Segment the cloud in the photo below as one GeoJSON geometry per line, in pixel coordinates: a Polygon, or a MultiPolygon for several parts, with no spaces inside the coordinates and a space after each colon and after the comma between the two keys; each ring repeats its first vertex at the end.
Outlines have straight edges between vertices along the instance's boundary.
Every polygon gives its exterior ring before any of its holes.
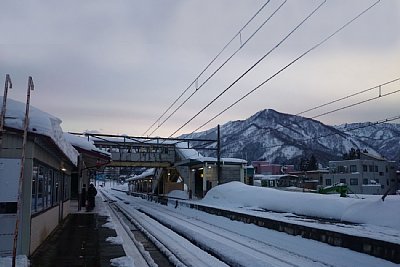
{"type": "MultiPolygon", "coordinates": [[[[32,74],[36,86],[32,98],[32,104],[45,111],[62,118],[64,130],[100,129],[106,133],[124,132],[133,135],[141,135],[189,85],[242,26],[266,2],[262,1],[238,1],[220,0],[206,3],[201,1],[104,1],[39,1],[35,0],[20,2],[7,0],[2,5],[3,13],[0,19],[0,30],[5,37],[0,44],[0,74],[10,73],[15,86],[9,97],[24,101],[27,77],[32,74]]],[[[396,78],[400,56],[400,37],[398,33],[400,4],[396,1],[382,1],[344,31],[275,78],[212,123],[223,123],[229,120],[243,119],[263,108],[274,108],[282,112],[296,113],[314,105],[396,78]]],[[[303,52],[338,28],[374,1],[330,1],[285,42],[214,104],[184,129],[182,133],[191,131],[260,83],[303,52]]],[[[288,1],[279,13],[259,31],[249,43],[227,64],[155,134],[167,136],[195,114],[278,42],[319,3],[288,1]]],[[[391,116],[399,99],[396,94],[388,99],[382,99],[378,108],[359,108],[323,119],[330,123],[369,120],[372,114],[364,110],[375,110],[376,117],[391,116]]],[[[272,0],[250,26],[241,33],[242,42],[248,38],[263,21],[281,2],[272,0]]],[[[198,84],[202,83],[220,64],[240,46],[240,40],[236,38],[213,66],[200,77],[198,84]]],[[[196,89],[192,86],[182,100],[196,89]]]]}

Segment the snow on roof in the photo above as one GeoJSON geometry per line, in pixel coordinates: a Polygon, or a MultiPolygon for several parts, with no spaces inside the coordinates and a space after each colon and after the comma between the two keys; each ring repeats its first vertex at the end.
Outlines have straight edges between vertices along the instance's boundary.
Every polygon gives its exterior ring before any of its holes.
{"type": "MultiPolygon", "coordinates": [[[[221,158],[221,164],[235,163],[242,164],[246,164],[247,162],[246,160],[235,158],[221,158]]],[[[213,157],[197,157],[192,159],[202,162],[217,162],[218,160],[217,158],[213,157]]]]}
{"type": "Polygon", "coordinates": [[[230,207],[256,207],[271,211],[282,212],[287,212],[302,215],[318,217],[356,223],[361,223],[388,227],[400,230],[400,213],[396,212],[400,204],[400,196],[388,196],[383,202],[380,196],[370,196],[364,199],[346,198],[340,197],[336,195],[328,195],[313,193],[306,193],[283,191],[270,188],[250,186],[239,182],[231,182],[226,184],[220,185],[212,188],[200,202],[208,205],[230,207]]]}
{"type": "MultiPolygon", "coordinates": [[[[182,161],[187,160],[195,160],[201,162],[217,162],[217,158],[211,157],[206,157],[201,154],[196,150],[190,147],[188,149],[188,147],[187,143],[176,143],[176,148],[182,159],[182,161]]],[[[247,162],[246,160],[234,158],[221,158],[221,162],[226,163],[235,163],[246,164],[247,162]]]]}
{"type": "Polygon", "coordinates": [[[204,156],[201,154],[196,150],[190,147],[188,149],[188,147],[187,143],[176,143],[175,148],[176,146],[177,151],[180,155],[182,159],[183,160],[192,159],[196,159],[204,156]]]}
{"type": "Polygon", "coordinates": [[[149,169],[148,169],[141,174],[140,175],[136,175],[129,177],[131,178],[126,179],[126,181],[130,181],[139,180],[155,174],[155,168],[151,168],[149,169]]]}
{"type": "Polygon", "coordinates": [[[259,174],[255,174],[254,177],[254,179],[265,180],[278,180],[284,177],[288,177],[297,178],[299,177],[295,175],[286,174],[280,175],[267,175],[259,174]]]}
{"type": "MultiPolygon", "coordinates": [[[[65,140],[62,129],[60,125],[62,121],[58,118],[40,110],[32,106],[30,106],[28,131],[34,133],[46,136],[52,139],[58,147],[69,159],[74,165],[77,165],[78,153],[69,142],[65,140]]],[[[5,119],[5,126],[13,129],[23,130],[24,120],[25,116],[26,104],[12,99],[8,98],[7,103],[5,119]]],[[[3,102],[3,97],[0,97],[0,102],[3,102]]]]}
{"type": "Polygon", "coordinates": [[[88,151],[92,151],[103,154],[109,156],[111,156],[111,153],[108,152],[100,149],[95,146],[93,140],[88,141],[87,137],[86,137],[75,135],[68,133],[64,133],[64,136],[66,140],[74,146],[77,147],[81,148],[88,151]]]}

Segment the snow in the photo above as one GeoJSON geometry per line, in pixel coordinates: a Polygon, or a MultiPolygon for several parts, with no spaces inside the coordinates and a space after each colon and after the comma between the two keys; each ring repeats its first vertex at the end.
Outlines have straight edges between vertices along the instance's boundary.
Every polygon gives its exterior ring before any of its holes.
{"type": "Polygon", "coordinates": [[[123,244],[123,241],[121,237],[117,236],[110,236],[112,237],[107,237],[106,241],[107,241],[113,244],[117,244],[118,245],[123,244]]]}
{"type": "Polygon", "coordinates": [[[79,147],[85,150],[89,151],[93,151],[104,154],[110,156],[111,156],[111,153],[105,151],[100,149],[95,146],[93,140],[88,140],[88,138],[83,136],[74,135],[69,133],[64,133],[64,137],[68,142],[74,146],[79,147]]]}
{"type": "Polygon", "coordinates": [[[130,176],[126,181],[130,181],[139,180],[145,178],[149,176],[153,176],[155,174],[155,170],[157,169],[154,168],[149,168],[139,175],[130,176]]]}
{"type": "MultiPolygon", "coordinates": [[[[16,266],[21,267],[27,267],[31,264],[30,263],[26,255],[17,255],[16,260],[16,266]]],[[[12,258],[11,256],[9,257],[0,257],[0,266],[3,267],[11,267],[12,265],[12,258]]]]}
{"type": "MultiPolygon", "coordinates": [[[[96,203],[95,212],[98,212],[99,215],[106,216],[110,226],[111,226],[116,230],[117,236],[107,240],[109,241],[122,240],[122,245],[127,257],[122,257],[114,260],[114,265],[117,266],[147,266],[149,262],[153,262],[148,252],[144,249],[143,245],[138,242],[134,243],[123,228],[127,228],[123,224],[110,209],[109,207],[105,205],[104,199],[102,194],[98,194],[96,197],[96,203]],[[135,259],[135,265],[133,263],[133,259],[135,259]],[[144,257],[148,258],[145,261],[144,257]]],[[[119,184],[112,187],[121,190],[127,190],[126,185],[121,185],[119,184]]],[[[105,184],[105,188],[111,189],[111,184],[112,183],[108,182],[105,184]]]]}
{"type": "Polygon", "coordinates": [[[186,191],[178,190],[174,190],[168,193],[168,197],[182,199],[187,199],[185,200],[189,199],[188,193],[186,191]]]}
{"type": "Polygon", "coordinates": [[[400,204],[400,196],[388,196],[383,202],[379,196],[373,196],[364,199],[342,198],[336,195],[326,195],[309,193],[282,191],[276,189],[250,186],[239,182],[232,182],[212,188],[200,202],[204,204],[229,207],[248,207],[259,208],[270,211],[291,213],[301,215],[339,220],[339,221],[373,225],[392,228],[396,230],[400,230],[400,213],[396,212],[400,204]]]}
{"type": "MultiPolygon", "coordinates": [[[[77,165],[78,153],[69,142],[65,139],[64,134],[60,125],[62,121],[60,119],[40,110],[30,105],[28,131],[34,133],[50,137],[64,154],[68,157],[73,164],[77,165]]],[[[25,114],[26,104],[12,99],[8,98],[5,119],[5,126],[8,127],[20,130],[24,130],[23,129],[25,114]]],[[[3,97],[0,97],[0,102],[3,102],[3,97]]]]}
{"type": "MultiPolygon", "coordinates": [[[[250,266],[294,266],[316,266],[397,266],[396,264],[375,257],[311,240],[305,239],[300,236],[294,236],[268,229],[218,216],[209,214],[183,206],[170,205],[166,206],[128,195],[122,192],[104,189],[108,194],[113,195],[123,208],[132,212],[133,217],[148,226],[147,230],[158,233],[156,241],[161,241],[167,247],[174,247],[178,241],[168,229],[172,229],[193,242],[202,246],[211,247],[212,252],[231,265],[250,266]],[[143,211],[162,223],[157,227],[154,221],[143,215],[143,211]],[[169,227],[164,229],[163,224],[169,227]],[[240,240],[241,244],[235,241],[240,240]]],[[[234,185],[237,183],[229,183],[230,191],[241,190],[240,192],[251,198],[252,191],[247,188],[234,185]]],[[[223,201],[217,205],[221,208],[228,208],[232,205],[223,201]]],[[[223,189],[218,192],[227,190],[224,184],[214,188],[223,189]]],[[[203,258],[204,262],[211,261],[211,256],[203,258]]],[[[190,245],[186,244],[184,248],[180,247],[180,253],[190,245]]],[[[201,264],[192,262],[196,267],[201,264]]],[[[241,201],[234,200],[234,205],[241,201]]],[[[191,254],[196,255],[194,249],[191,254]]],[[[274,200],[279,203],[279,198],[274,200]]],[[[316,195],[322,197],[327,197],[323,195],[316,195]]],[[[216,266],[211,264],[207,266],[216,266]]],[[[219,199],[223,199],[222,195],[219,199]]]]}
{"type": "Polygon", "coordinates": [[[108,222],[104,224],[101,226],[107,228],[111,229],[115,229],[115,226],[113,222],[108,222]]]}
{"type": "Polygon", "coordinates": [[[191,159],[195,159],[203,156],[196,150],[187,146],[187,143],[178,143],[174,146],[176,147],[179,154],[181,155],[182,159],[182,160],[191,159]]]}
{"type": "Polygon", "coordinates": [[[134,261],[131,257],[127,256],[123,256],[125,257],[122,257],[110,260],[111,264],[111,266],[120,267],[133,267],[135,266],[134,261]]]}

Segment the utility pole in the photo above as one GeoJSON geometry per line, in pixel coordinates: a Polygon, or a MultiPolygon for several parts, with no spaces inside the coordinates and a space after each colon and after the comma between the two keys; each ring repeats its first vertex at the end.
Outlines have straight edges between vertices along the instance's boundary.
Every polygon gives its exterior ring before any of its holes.
{"type": "Polygon", "coordinates": [[[6,74],[5,84],[4,91],[3,101],[0,118],[0,149],[2,146],[3,134],[5,121],[6,109],[6,104],[8,92],[9,87],[10,88],[12,88],[12,83],[9,74],[6,74]]]}
{"type": "Polygon", "coordinates": [[[33,79],[30,75],[28,81],[27,96],[26,109],[24,123],[24,130],[22,146],[21,167],[20,172],[18,192],[17,210],[15,227],[14,236],[13,250],[12,263],[12,267],[16,267],[16,255],[18,235],[19,228],[19,224],[20,216],[22,216],[21,208],[22,206],[23,200],[22,196],[23,192],[22,192],[24,176],[25,151],[27,139],[29,120],[30,93],[30,91],[34,89],[33,79]]]}
{"type": "Polygon", "coordinates": [[[218,185],[220,184],[221,180],[221,157],[220,148],[221,150],[220,143],[220,125],[218,125],[217,128],[217,173],[218,185]]]}

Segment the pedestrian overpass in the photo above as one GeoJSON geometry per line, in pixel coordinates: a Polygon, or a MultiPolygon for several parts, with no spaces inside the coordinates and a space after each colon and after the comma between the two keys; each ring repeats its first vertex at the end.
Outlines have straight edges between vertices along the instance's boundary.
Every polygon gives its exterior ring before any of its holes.
{"type": "Polygon", "coordinates": [[[90,169],[92,179],[115,179],[128,180],[133,189],[150,194],[165,195],[174,190],[184,190],[185,187],[197,197],[203,197],[208,190],[221,183],[243,180],[243,166],[247,161],[237,159],[220,157],[219,127],[215,139],[177,138],[145,137],[138,137],[123,135],[114,135],[91,133],[80,134],[76,133],[69,133],[83,136],[96,147],[92,149],[101,151],[110,155],[110,160],[85,169],[90,169]],[[214,151],[218,157],[206,157],[197,152],[205,150],[214,151]],[[146,174],[140,167],[146,168],[151,174],[146,174]]]}
{"type": "Polygon", "coordinates": [[[85,136],[99,149],[105,152],[110,153],[111,157],[111,161],[104,166],[106,167],[136,167],[159,168],[167,168],[173,166],[189,157],[193,157],[197,150],[215,150],[219,156],[219,139],[168,138],[154,137],[136,137],[124,135],[116,135],[89,133],[72,133],[70,134],[85,136]]]}

